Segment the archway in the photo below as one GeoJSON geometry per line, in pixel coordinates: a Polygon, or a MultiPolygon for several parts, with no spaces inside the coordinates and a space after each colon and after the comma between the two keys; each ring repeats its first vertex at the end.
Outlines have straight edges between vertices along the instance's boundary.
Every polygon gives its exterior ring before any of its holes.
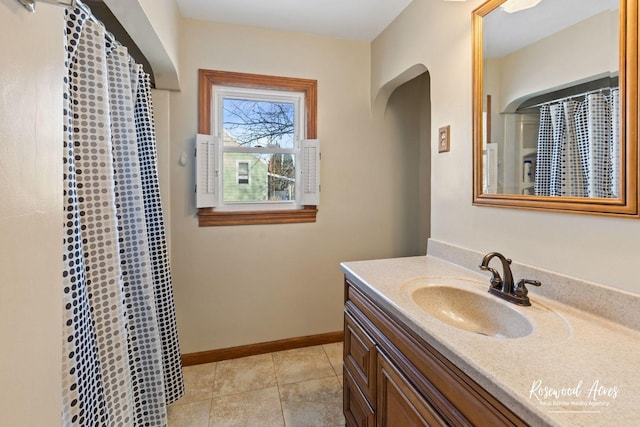
{"type": "Polygon", "coordinates": [[[374,114],[380,114],[383,118],[385,143],[392,144],[394,154],[392,158],[395,165],[389,168],[399,176],[390,177],[393,181],[394,194],[392,200],[400,206],[396,230],[400,238],[396,250],[398,256],[426,255],[427,241],[430,235],[431,191],[431,123],[430,74],[423,65],[416,65],[388,83],[380,90],[374,103],[374,114]]]}

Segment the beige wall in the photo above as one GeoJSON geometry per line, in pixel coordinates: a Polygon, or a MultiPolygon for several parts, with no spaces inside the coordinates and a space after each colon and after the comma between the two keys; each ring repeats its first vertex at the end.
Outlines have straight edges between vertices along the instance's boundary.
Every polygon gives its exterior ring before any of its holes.
{"type": "Polygon", "coordinates": [[[432,235],[435,239],[480,251],[500,250],[515,260],[637,293],[640,289],[636,268],[640,238],[640,221],[634,220],[565,214],[534,212],[471,206],[472,190],[471,50],[472,46],[471,11],[481,4],[480,0],[462,3],[424,0],[415,0],[372,44],[372,87],[374,96],[386,83],[416,64],[423,64],[429,69],[431,80],[432,130],[432,235]],[[437,155],[436,136],[437,127],[451,123],[451,153],[437,155]]]}
{"type": "Polygon", "coordinates": [[[187,353],[342,330],[343,288],[339,262],[346,260],[400,256],[413,251],[407,241],[406,202],[416,196],[415,185],[408,189],[402,162],[406,159],[406,152],[397,149],[399,136],[384,129],[384,107],[372,113],[370,109],[370,45],[365,43],[191,20],[182,20],[180,40],[182,92],[171,94],[171,197],[172,268],[182,352],[187,353]],[[197,72],[199,68],[318,79],[318,135],[322,144],[322,189],[320,210],[316,224],[303,224],[198,228],[194,198],[194,136],[197,130],[197,72]],[[186,167],[179,165],[178,160],[184,151],[188,159],[186,167]]]}
{"type": "Polygon", "coordinates": [[[140,4],[148,16],[148,18],[162,43],[162,48],[165,49],[173,64],[177,67],[179,59],[179,32],[180,14],[176,0],[139,0],[140,4]]]}
{"type": "Polygon", "coordinates": [[[38,14],[29,14],[17,1],[0,1],[0,55],[3,59],[0,68],[0,344],[0,424],[8,426],[49,426],[59,424],[60,412],[62,323],[61,318],[62,220],[62,84],[64,71],[63,26],[63,9],[38,3],[38,14]]]}
{"type": "Polygon", "coordinates": [[[103,0],[131,37],[150,63],[155,77],[156,89],[180,90],[179,63],[179,10],[175,0],[103,0]]]}

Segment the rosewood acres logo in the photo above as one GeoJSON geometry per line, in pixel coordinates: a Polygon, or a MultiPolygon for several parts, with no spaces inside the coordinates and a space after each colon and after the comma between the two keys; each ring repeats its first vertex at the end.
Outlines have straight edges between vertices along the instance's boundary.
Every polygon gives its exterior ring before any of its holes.
{"type": "Polygon", "coordinates": [[[529,391],[529,398],[539,403],[541,406],[548,407],[549,412],[588,412],[599,413],[599,409],[609,407],[612,402],[617,398],[620,393],[620,387],[603,384],[597,379],[590,384],[586,384],[581,380],[575,384],[561,387],[550,386],[543,383],[543,381],[538,379],[532,382],[531,388],[529,391]]]}

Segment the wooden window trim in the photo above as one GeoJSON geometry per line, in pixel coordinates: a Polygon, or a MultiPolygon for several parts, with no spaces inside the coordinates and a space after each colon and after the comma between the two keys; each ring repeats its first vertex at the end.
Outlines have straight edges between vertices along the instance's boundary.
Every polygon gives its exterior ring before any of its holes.
{"type": "Polygon", "coordinates": [[[315,206],[306,206],[302,209],[288,210],[243,211],[216,211],[212,208],[200,208],[198,214],[199,226],[248,225],[277,224],[306,223],[316,222],[316,215],[318,211],[315,206]]]}
{"type": "MultiPolygon", "coordinates": [[[[211,105],[214,85],[260,89],[268,89],[284,91],[301,92],[305,93],[306,139],[315,139],[317,135],[317,81],[315,80],[253,74],[200,69],[198,81],[198,133],[211,135],[211,105]]],[[[198,209],[199,226],[245,225],[268,224],[303,223],[316,222],[317,206],[305,206],[301,209],[284,210],[246,211],[217,211],[213,208],[202,208],[198,209]]]]}

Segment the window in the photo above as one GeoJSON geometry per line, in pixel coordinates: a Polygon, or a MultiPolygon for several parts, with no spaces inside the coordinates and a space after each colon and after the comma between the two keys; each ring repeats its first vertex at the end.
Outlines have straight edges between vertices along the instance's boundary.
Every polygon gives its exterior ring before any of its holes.
{"type": "Polygon", "coordinates": [[[315,222],[319,197],[319,145],[316,136],[316,81],[205,70],[200,70],[199,111],[199,134],[197,140],[197,180],[196,191],[200,226],[225,225],[315,222]]]}
{"type": "Polygon", "coordinates": [[[288,92],[213,86],[213,107],[212,134],[221,142],[219,149],[222,160],[222,198],[218,200],[217,207],[223,210],[280,209],[296,209],[296,159],[299,155],[301,142],[304,138],[305,121],[302,112],[305,98],[303,92],[288,92]]]}
{"type": "Polygon", "coordinates": [[[247,185],[250,183],[249,178],[250,178],[249,171],[249,162],[242,161],[238,161],[236,166],[237,178],[237,185],[247,185]]]}

